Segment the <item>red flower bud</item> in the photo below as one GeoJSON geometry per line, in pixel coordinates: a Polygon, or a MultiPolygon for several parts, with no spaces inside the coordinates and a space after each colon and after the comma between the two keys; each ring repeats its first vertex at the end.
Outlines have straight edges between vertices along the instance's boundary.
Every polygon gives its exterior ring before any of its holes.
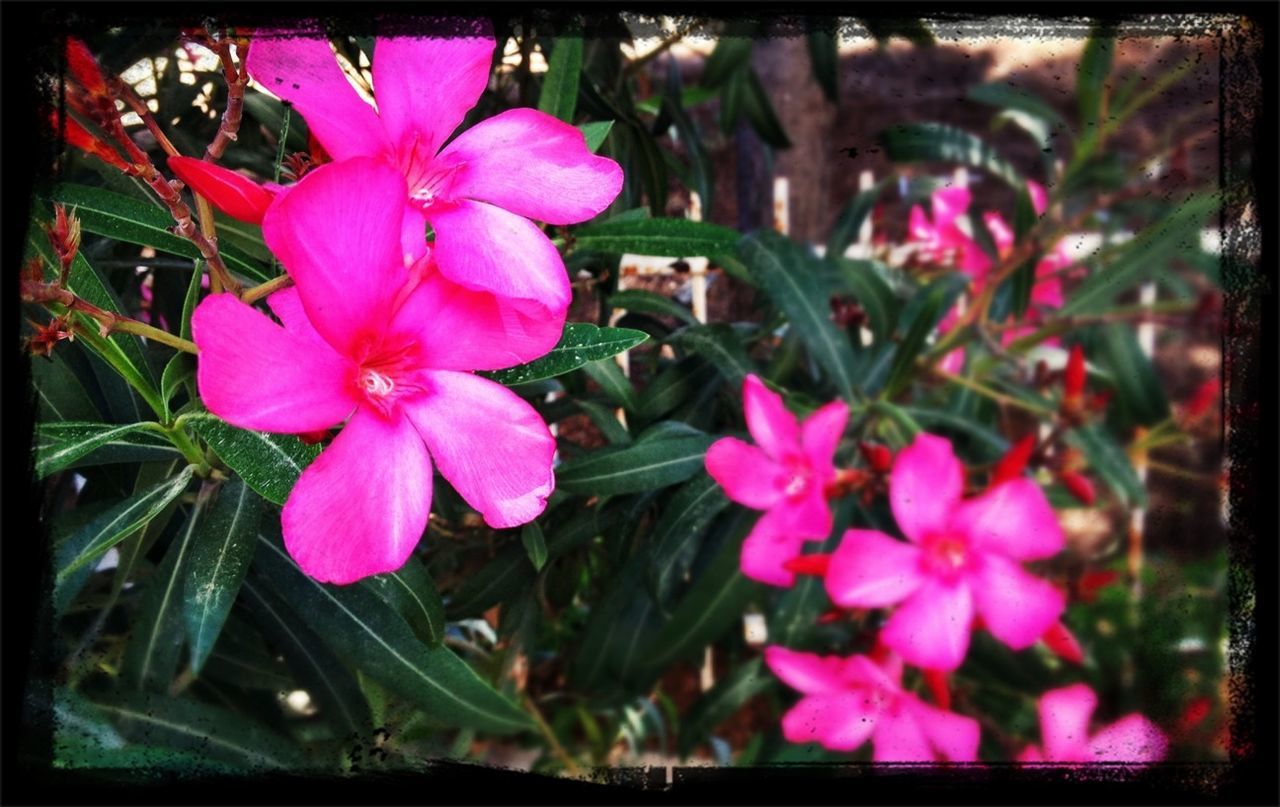
{"type": "Polygon", "coordinates": [[[1086,477],[1072,471],[1064,471],[1059,474],[1059,480],[1072,496],[1087,506],[1092,506],[1096,499],[1096,493],[1092,482],[1086,477]]]}
{"type": "Polygon", "coordinates": [[[1048,629],[1041,639],[1053,653],[1066,661],[1075,664],[1081,664],[1083,660],[1083,651],[1073,634],[1059,621],[1048,629]]]}
{"type": "Polygon", "coordinates": [[[1204,415],[1217,400],[1221,389],[1220,378],[1212,377],[1199,386],[1187,405],[1186,414],[1189,419],[1195,419],[1204,415]]]}
{"type": "Polygon", "coordinates": [[[802,555],[785,562],[782,568],[795,574],[825,577],[829,568],[831,556],[825,553],[815,553],[817,554],[802,555]]]}
{"type": "MultiPolygon", "coordinates": [[[[98,158],[103,161],[127,174],[134,175],[138,172],[127,162],[110,146],[97,138],[71,116],[65,118],[65,137],[68,144],[98,158]]],[[[52,114],[52,122],[55,132],[62,132],[58,115],[56,109],[52,114]]]]}
{"type": "Polygon", "coordinates": [[[996,465],[993,471],[990,486],[992,487],[1021,476],[1036,446],[1037,439],[1035,434],[1027,434],[1009,449],[996,465]]]}
{"type": "Polygon", "coordinates": [[[215,207],[235,219],[254,224],[261,224],[268,208],[274,199],[274,194],[241,174],[200,159],[183,156],[173,156],[168,159],[169,169],[196,193],[205,198],[215,207]]]}
{"type": "Polygon", "coordinates": [[[322,442],[330,437],[330,431],[326,429],[300,433],[296,435],[303,444],[313,445],[322,442]]]}
{"type": "Polygon", "coordinates": [[[332,161],[332,158],[312,132],[308,133],[308,150],[313,166],[318,166],[332,161]]]}
{"type": "Polygon", "coordinates": [[[1081,576],[1076,586],[1077,598],[1084,602],[1093,602],[1099,590],[1113,583],[1119,579],[1119,572],[1109,571],[1090,571],[1081,576]]]}
{"type": "Polygon", "coordinates": [[[1212,699],[1203,695],[1190,702],[1180,717],[1175,730],[1175,735],[1185,735],[1191,732],[1207,718],[1212,710],[1212,699]]]}
{"type": "Polygon", "coordinates": [[[944,711],[950,711],[951,698],[948,673],[937,670],[926,669],[922,671],[924,679],[930,691],[935,704],[944,711]]]}
{"type": "Polygon", "coordinates": [[[1099,414],[1103,413],[1108,405],[1113,395],[1112,389],[1103,389],[1094,394],[1090,399],[1088,403],[1088,408],[1092,411],[1099,414]]]}
{"type": "Polygon", "coordinates": [[[1083,392],[1087,374],[1083,351],[1080,345],[1076,344],[1072,347],[1064,373],[1064,388],[1065,398],[1069,400],[1079,400],[1083,392]]]}
{"type": "Polygon", "coordinates": [[[69,71],[73,79],[91,95],[100,96],[105,96],[109,94],[106,81],[95,59],[85,43],[77,37],[68,37],[66,52],[69,71]]]}
{"type": "Polygon", "coordinates": [[[893,459],[893,454],[888,448],[882,445],[860,442],[859,447],[860,451],[872,469],[878,473],[888,473],[892,467],[893,459]]]}

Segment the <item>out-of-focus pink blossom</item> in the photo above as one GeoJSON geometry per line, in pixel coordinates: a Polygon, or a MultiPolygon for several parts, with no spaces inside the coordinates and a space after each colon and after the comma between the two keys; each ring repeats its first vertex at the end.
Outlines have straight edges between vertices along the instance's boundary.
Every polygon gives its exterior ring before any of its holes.
{"type": "Polygon", "coordinates": [[[902,661],[890,655],[881,665],[863,655],[844,658],[796,652],[776,645],[765,649],[766,664],[782,680],[805,695],[782,719],[784,737],[794,743],[816,742],[834,751],[852,751],[870,739],[874,745],[873,758],[875,762],[975,762],[981,730],[976,720],[928,705],[901,687],[902,661]]]}
{"type": "Polygon", "coordinates": [[[1028,478],[1008,480],[971,499],[963,500],[964,470],[946,439],[924,433],[898,455],[889,481],[890,504],[898,525],[909,541],[902,542],[875,530],[849,529],[832,557],[825,583],[832,600],[841,607],[898,607],[883,629],[881,639],[909,663],[929,669],[950,670],[958,667],[966,655],[975,614],[997,638],[1016,650],[1033,645],[1059,617],[1065,605],[1064,597],[1052,585],[1024,571],[1021,562],[1052,556],[1064,546],[1064,538],[1053,511],[1040,488],[1028,478]]]}
{"type": "Polygon", "coordinates": [[[766,511],[743,543],[741,564],[744,576],[780,587],[792,585],[795,575],[783,565],[799,554],[805,540],[826,538],[830,532],[832,518],[825,494],[825,486],[835,478],[834,456],[848,417],[848,406],[840,401],[825,404],[801,424],[785,407],[781,397],[767,389],[756,375],[747,375],[743,392],[745,419],[756,446],[728,436],[711,445],[705,460],[707,472],[721,485],[730,499],[753,509],[766,511]]]}
{"type": "Polygon", "coordinates": [[[206,297],[193,314],[192,333],[199,350],[196,383],[209,410],[242,429],[308,434],[347,421],[337,437],[301,475],[282,510],[283,536],[289,553],[306,573],[323,582],[345,583],[400,568],[418,542],[427,523],[432,487],[432,463],[489,525],[507,529],[539,516],[553,487],[554,439],[539,414],[515,393],[470,371],[504,368],[536,358],[550,346],[497,297],[451,283],[424,258],[407,268],[401,256],[400,215],[406,190],[402,174],[379,160],[355,158],[321,167],[269,209],[263,223],[263,237],[296,282],[294,287],[274,293],[268,301],[283,327],[228,293],[206,297]]]}
{"type": "Polygon", "coordinates": [[[1111,762],[1150,763],[1164,758],[1168,742],[1164,733],[1147,718],[1139,714],[1130,714],[1094,733],[1089,732],[1090,719],[1097,706],[1097,696],[1088,685],[1079,684],[1046,692],[1039,701],[1039,709],[1042,746],[1030,746],[1019,755],[1019,761],[1026,763],[1078,763],[1111,762]]]}

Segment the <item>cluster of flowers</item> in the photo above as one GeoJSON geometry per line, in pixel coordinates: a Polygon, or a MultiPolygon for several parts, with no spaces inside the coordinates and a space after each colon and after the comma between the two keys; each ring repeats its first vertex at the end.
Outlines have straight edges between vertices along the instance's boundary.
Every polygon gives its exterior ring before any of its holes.
{"type": "MultiPolygon", "coordinates": [[[[450,138],[487,87],[496,42],[488,22],[467,22],[462,36],[379,38],[373,64],[376,110],[346,79],[326,38],[257,36],[245,60],[250,77],[299,111],[328,161],[286,186],[256,183],[209,160],[172,156],[168,165],[178,177],[229,215],[261,224],[264,240],[293,281],[266,300],[279,324],[232,293],[209,294],[192,316],[199,394],[209,410],[239,428],[325,437],[339,423],[345,426],[300,477],[282,511],[286,549],[305,572],[320,581],[346,583],[401,567],[427,528],[434,466],[491,527],[509,528],[537,518],[553,488],[554,437],[535,409],[508,389],[473,373],[516,366],[545,354],[561,337],[572,293],[560,253],[532,219],[560,226],[590,219],[605,209],[622,189],[621,167],[590,152],[579,129],[535,110],[513,108],[450,138]]],[[[84,149],[85,132],[75,125],[69,139],[84,149]]],[[[73,67],[91,58],[78,47],[73,67]]],[[[88,94],[106,92],[93,81],[88,94]]]]}
{"type": "MultiPolygon", "coordinates": [[[[783,718],[784,735],[793,742],[818,742],[831,750],[850,751],[872,738],[876,762],[977,761],[979,722],[950,711],[944,675],[960,667],[967,653],[972,631],[979,626],[1016,651],[1043,641],[1066,657],[1079,661],[1079,647],[1060,621],[1066,600],[1056,587],[1024,570],[1022,563],[1052,557],[1064,547],[1064,538],[1054,512],[1038,484],[1023,475],[1026,458],[1000,463],[985,492],[965,497],[965,470],[947,439],[922,432],[894,458],[883,446],[863,449],[871,469],[836,470],[833,460],[849,414],[845,404],[833,401],[800,422],[756,376],[747,377],[744,387],[744,416],[755,447],[731,436],[715,442],[707,453],[706,468],[733,501],[765,512],[743,543],[741,567],[747,577],[776,586],[792,586],[796,573],[819,574],[834,605],[847,609],[896,608],[883,625],[872,654],[846,658],[818,656],[775,646],[766,649],[765,659],[774,674],[805,695],[783,718]],[[828,500],[856,487],[887,490],[890,507],[905,542],[875,530],[849,529],[832,555],[800,554],[806,541],[825,540],[833,527],[828,500]],[[904,663],[920,668],[934,689],[937,706],[930,706],[901,685],[904,663]]],[[[1154,761],[1162,758],[1167,742],[1161,731],[1141,715],[1131,715],[1091,736],[1087,727],[1097,699],[1086,685],[1045,692],[1040,702],[1043,749],[1027,748],[1019,758],[1025,762],[1154,761]]]]}

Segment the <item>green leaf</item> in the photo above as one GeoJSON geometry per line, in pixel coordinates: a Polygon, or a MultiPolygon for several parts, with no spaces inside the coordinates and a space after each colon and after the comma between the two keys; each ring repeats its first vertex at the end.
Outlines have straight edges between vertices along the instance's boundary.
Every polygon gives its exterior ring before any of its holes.
{"type": "Polygon", "coordinates": [[[609,359],[604,359],[584,364],[581,368],[587,376],[596,382],[610,399],[616,402],[628,411],[635,411],[637,405],[634,388],[615,362],[609,359]]]}
{"type": "Polygon", "coordinates": [[[80,547],[73,556],[58,560],[55,586],[59,585],[82,566],[96,560],[109,549],[143,527],[172,501],[180,495],[192,478],[194,467],[186,466],[177,475],[125,500],[96,518],[68,540],[72,546],[80,547]]]}
{"type": "Polygon", "coordinates": [[[756,72],[752,69],[747,71],[743,104],[743,111],[752,127],[764,142],[775,148],[782,149],[791,147],[791,143],[779,118],[756,72]]]}
{"type": "Polygon", "coordinates": [[[886,384],[885,396],[890,398],[897,394],[910,379],[916,368],[916,359],[923,352],[929,336],[967,283],[967,279],[958,274],[951,274],[936,280],[921,290],[903,314],[904,318],[913,313],[908,330],[896,349],[886,384]]]}
{"type": "Polygon", "coordinates": [[[833,290],[839,294],[852,296],[867,315],[869,326],[876,340],[883,341],[888,339],[895,329],[901,309],[901,302],[884,278],[887,268],[875,261],[854,260],[838,257],[832,260],[833,271],[833,290]]]}
{"type": "Polygon", "coordinates": [[[726,137],[732,137],[742,117],[748,91],[746,74],[744,70],[733,73],[723,86],[721,91],[720,106],[718,120],[721,131],[726,137]]]}
{"type": "Polygon", "coordinates": [[[435,584],[424,565],[415,557],[411,556],[399,570],[370,577],[364,583],[402,616],[417,636],[431,647],[438,646],[443,640],[446,628],[443,600],[435,584]]]}
{"type": "Polygon", "coordinates": [[[712,325],[694,325],[683,329],[672,335],[671,341],[686,350],[704,357],[714,365],[725,379],[737,390],[747,374],[756,373],[756,368],[748,355],[739,335],[729,324],[717,323],[712,325]]]}
{"type": "Polygon", "coordinates": [[[684,148],[690,162],[691,189],[697,192],[701,198],[702,210],[713,210],[713,194],[715,187],[713,162],[698,132],[697,128],[683,107],[679,66],[674,60],[669,64],[666,87],[662,102],[662,112],[674,123],[678,137],[684,148]]]}
{"type": "Polygon", "coordinates": [[[242,590],[256,622],[275,647],[282,653],[289,669],[318,706],[321,715],[345,733],[365,734],[373,727],[369,705],[358,682],[345,663],[307,624],[301,617],[289,608],[263,584],[252,577],[244,579],[242,590]]]}
{"type": "Polygon", "coordinates": [[[523,527],[521,533],[521,539],[530,561],[536,571],[541,571],[547,560],[547,549],[544,534],[537,522],[533,521],[523,527]]]}
{"type": "Polygon", "coordinates": [[[876,202],[883,190],[894,178],[890,176],[882,179],[873,186],[855,195],[841,211],[829,235],[826,247],[825,255],[833,259],[841,258],[850,245],[857,240],[863,224],[874,208],[876,202]]]}
{"type": "Polygon", "coordinates": [[[163,371],[161,379],[161,399],[164,411],[163,415],[167,423],[172,414],[171,401],[185,383],[194,379],[195,371],[195,357],[188,353],[182,352],[177,352],[166,365],[163,371]]]}
{"type": "Polygon", "coordinates": [[[204,276],[204,261],[197,261],[194,265],[184,299],[180,332],[181,337],[192,341],[191,318],[200,297],[202,280],[204,276]]]}
{"type": "Polygon", "coordinates": [[[1106,81],[1111,71],[1115,41],[1113,33],[1108,26],[1096,26],[1085,46],[1078,68],[1076,86],[1076,97],[1082,128],[1086,132],[1101,125],[1103,96],[1106,81]]]}
{"type": "Polygon", "coordinates": [[[1105,430],[1095,424],[1070,430],[1066,436],[1067,442],[1080,450],[1088,461],[1090,466],[1117,496],[1123,506],[1145,507],[1147,500],[1145,488],[1133,467],[1127,454],[1105,430]]]}
{"type": "Polygon", "coordinates": [[[147,422],[122,425],[78,422],[37,423],[34,450],[36,457],[36,473],[38,479],[68,468],[81,466],[144,461],[171,458],[179,453],[155,423],[147,422]]]}
{"type": "Polygon", "coordinates": [[[752,699],[776,683],[774,677],[763,669],[763,658],[757,657],[732,667],[728,675],[722,678],[691,707],[685,717],[680,728],[678,750],[682,757],[687,757],[696,745],[706,741],[717,727],[752,699]]]}
{"type": "Polygon", "coordinates": [[[697,320],[689,309],[668,297],[650,291],[639,289],[630,289],[617,292],[608,298],[607,303],[610,307],[630,311],[660,316],[670,316],[690,324],[696,324],[697,320]]]}
{"type": "MultiPolygon", "coordinates": [[[[171,232],[175,223],[165,210],[143,201],[99,188],[66,183],[55,186],[49,199],[74,208],[85,232],[101,235],[123,242],[152,247],[157,250],[193,259],[201,259],[201,254],[193,243],[171,232]]],[[[258,282],[269,280],[270,276],[262,265],[229,244],[219,244],[219,253],[228,268],[258,282]]]]}
{"type": "Polygon", "coordinates": [[[67,421],[96,422],[102,418],[92,398],[70,364],[64,351],[58,349],[49,358],[31,362],[32,383],[38,397],[38,409],[37,418],[38,422],[67,421]]]}
{"type": "Polygon", "coordinates": [[[1091,358],[1110,374],[1116,391],[1116,403],[1131,420],[1145,426],[1151,426],[1169,416],[1169,406],[1161,380],[1152,362],[1143,352],[1132,327],[1117,323],[1098,327],[1091,358]]]}
{"type": "Polygon", "coordinates": [[[606,359],[637,346],[650,338],[644,332],[627,328],[602,328],[590,323],[570,323],[565,326],[561,339],[547,354],[532,362],[508,369],[484,374],[490,379],[506,385],[522,384],[557,376],[579,368],[589,363],[606,359]]]}
{"type": "Polygon", "coordinates": [[[660,372],[647,387],[634,410],[645,420],[653,420],[670,412],[700,391],[706,389],[708,379],[713,377],[710,363],[701,357],[695,355],[685,357],[660,372]]]}
{"type": "Polygon", "coordinates": [[[1096,269],[1069,295],[1060,311],[1061,316],[1101,310],[1121,293],[1165,270],[1170,260],[1198,248],[1200,228],[1206,217],[1219,206],[1219,198],[1208,195],[1201,195],[1192,198],[1178,206],[1171,214],[1156,221],[1118,249],[1109,263],[1096,269]]]}
{"type": "Polygon", "coordinates": [[[604,448],[563,463],[557,470],[557,487],[569,492],[593,495],[610,495],[645,491],[681,482],[691,477],[702,468],[706,451],[714,438],[703,433],[646,440],[626,446],[604,448]]]}
{"type": "Polygon", "coordinates": [[[718,225],[681,218],[652,218],[648,219],[621,221],[611,220],[587,226],[575,232],[574,237],[577,249],[656,256],[687,257],[708,256],[732,250],[738,239],[738,232],[718,225]]]}
{"type": "Polygon", "coordinates": [[[716,481],[705,474],[701,474],[681,487],[664,507],[660,518],[649,537],[651,561],[650,574],[655,597],[660,604],[667,602],[687,570],[699,543],[699,539],[715,517],[728,505],[729,501],[716,481]]]}
{"type": "Polygon", "coordinates": [[[632,442],[632,438],[626,427],[618,421],[614,410],[592,401],[584,400],[575,400],[574,403],[587,414],[591,421],[604,435],[611,444],[628,444],[632,442]]]}
{"type": "Polygon", "coordinates": [[[829,101],[834,104],[839,104],[838,71],[838,55],[837,40],[830,30],[810,30],[807,39],[809,56],[814,77],[829,101]]]}
{"type": "Polygon", "coordinates": [[[583,40],[579,32],[579,26],[574,25],[570,35],[557,37],[554,48],[548,61],[548,67],[540,93],[538,110],[564,121],[571,123],[576,107],[583,57],[583,40]]]}
{"type": "Polygon", "coordinates": [[[190,649],[192,671],[198,674],[215,645],[252,560],[258,523],[264,510],[263,502],[241,479],[233,478],[222,485],[215,501],[197,532],[185,576],[184,616],[190,649]]]}
{"type": "Polygon", "coordinates": [[[801,247],[785,237],[770,231],[762,231],[746,236],[741,242],[740,253],[759,286],[776,306],[784,312],[805,343],[815,361],[824,368],[841,396],[849,402],[854,398],[853,354],[847,335],[835,327],[830,318],[827,294],[820,281],[816,260],[810,258],[801,247]]]}
{"type": "Polygon", "coordinates": [[[593,153],[597,152],[609,134],[615,121],[604,121],[602,122],[589,122],[577,126],[583,134],[588,150],[593,153]]]}
{"type": "Polygon", "coordinates": [[[878,139],[890,159],[895,162],[938,162],[959,163],[983,170],[1003,180],[1016,190],[1025,187],[1025,181],[1017,170],[988,144],[973,134],[955,127],[939,123],[920,123],[896,126],[881,132],[878,139]]]}
{"type": "Polygon", "coordinates": [[[966,92],[970,99],[1005,110],[1013,110],[1033,116],[1043,121],[1051,128],[1065,127],[1066,123],[1054,107],[1035,94],[1003,82],[975,85],[966,92]]]}
{"type": "Polygon", "coordinates": [[[735,35],[726,35],[719,38],[711,55],[705,63],[701,77],[701,83],[704,87],[715,88],[722,86],[734,75],[743,70],[749,62],[754,42],[746,31],[740,31],[735,35]]]}
{"type": "Polygon", "coordinates": [[[191,413],[183,417],[226,465],[242,477],[251,488],[268,501],[283,505],[301,473],[320,453],[320,446],[304,444],[294,436],[268,433],[239,429],[208,413],[191,413]]]}
{"type": "Polygon", "coordinates": [[[348,661],[383,685],[430,714],[433,720],[442,724],[505,733],[532,728],[529,718],[515,705],[491,687],[449,649],[443,647],[432,649],[419,640],[402,617],[364,586],[328,586],[311,579],[295,566],[276,540],[259,535],[260,546],[255,565],[261,564],[262,571],[291,606],[308,616],[309,623],[348,661]]]}

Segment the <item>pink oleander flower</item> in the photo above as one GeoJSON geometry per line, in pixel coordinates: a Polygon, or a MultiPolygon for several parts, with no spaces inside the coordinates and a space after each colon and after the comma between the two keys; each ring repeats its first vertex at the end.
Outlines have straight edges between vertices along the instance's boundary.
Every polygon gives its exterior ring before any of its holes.
{"type": "Polygon", "coordinates": [[[783,567],[786,562],[798,556],[805,540],[825,539],[831,531],[832,519],[824,489],[836,476],[833,458],[847,421],[848,406],[837,400],[818,409],[801,424],[784,406],[781,396],[768,390],[756,375],[748,375],[744,382],[743,399],[747,427],[757,446],[729,436],[714,443],[707,452],[705,463],[708,474],[721,485],[730,499],[753,509],[766,511],[744,541],[741,559],[742,574],[753,579],[778,586],[791,586],[795,575],[783,567]]]}
{"type": "Polygon", "coordinates": [[[520,317],[498,298],[453,284],[425,258],[406,268],[400,250],[400,215],[406,189],[402,174],[379,160],[356,158],[318,168],[265,214],[263,237],[296,282],[295,287],[274,293],[267,301],[283,326],[228,293],[204,298],[192,317],[193,338],[199,348],[197,384],[208,409],[237,427],[300,434],[345,424],[340,433],[299,478],[282,510],[285,547],[301,568],[317,580],[342,584],[401,567],[427,526],[432,488],[432,462],[465,500],[493,527],[506,529],[539,516],[553,487],[554,438],[537,412],[514,393],[469,371],[506,367],[536,358],[545,348],[535,340],[516,339],[506,321],[520,317]]]}
{"type": "Polygon", "coordinates": [[[1090,719],[1097,706],[1097,696],[1091,688],[1082,683],[1047,692],[1040,698],[1039,707],[1042,747],[1028,746],[1017,758],[1022,763],[1080,763],[1113,762],[1148,763],[1160,761],[1166,754],[1168,742],[1163,732],[1147,718],[1137,713],[1128,715],[1091,735],[1089,731],[1090,719]]]}
{"type": "Polygon", "coordinates": [[[495,43],[488,21],[458,21],[464,37],[378,37],[372,67],[376,108],[367,103],[346,79],[327,40],[316,36],[256,39],[247,57],[247,70],[266,90],[291,103],[303,115],[312,134],[336,162],[360,156],[374,157],[396,168],[407,181],[401,214],[406,255],[420,255],[428,222],[434,230],[433,253],[441,274],[458,285],[537,305],[562,318],[572,297],[569,280],[558,250],[531,219],[561,226],[588,220],[606,208],[622,189],[622,171],[616,162],[590,153],[580,130],[539,111],[523,108],[509,110],[474,125],[444,145],[487,87],[495,43]]]}
{"type": "Polygon", "coordinates": [[[875,530],[849,529],[832,557],[825,580],[828,593],[838,606],[872,608],[899,605],[884,627],[880,639],[912,665],[940,671],[958,668],[966,654],[975,615],[980,615],[989,631],[1014,650],[1032,646],[1057,621],[1065,606],[1064,596],[1049,583],[1024,571],[1020,562],[1050,557],[1063,548],[1064,538],[1053,511],[1039,486],[1025,477],[1002,482],[976,498],[962,499],[965,472],[946,439],[924,433],[898,454],[890,476],[889,491],[891,510],[908,541],[904,543],[875,530]]]}
{"type": "Polygon", "coordinates": [[[871,738],[874,762],[970,762],[976,760],[980,732],[977,720],[928,705],[901,687],[902,661],[891,655],[882,665],[863,655],[844,658],[796,652],[776,645],[765,649],[766,662],[774,674],[805,696],[782,717],[784,738],[793,743],[817,742],[833,751],[852,751],[871,738]]]}

